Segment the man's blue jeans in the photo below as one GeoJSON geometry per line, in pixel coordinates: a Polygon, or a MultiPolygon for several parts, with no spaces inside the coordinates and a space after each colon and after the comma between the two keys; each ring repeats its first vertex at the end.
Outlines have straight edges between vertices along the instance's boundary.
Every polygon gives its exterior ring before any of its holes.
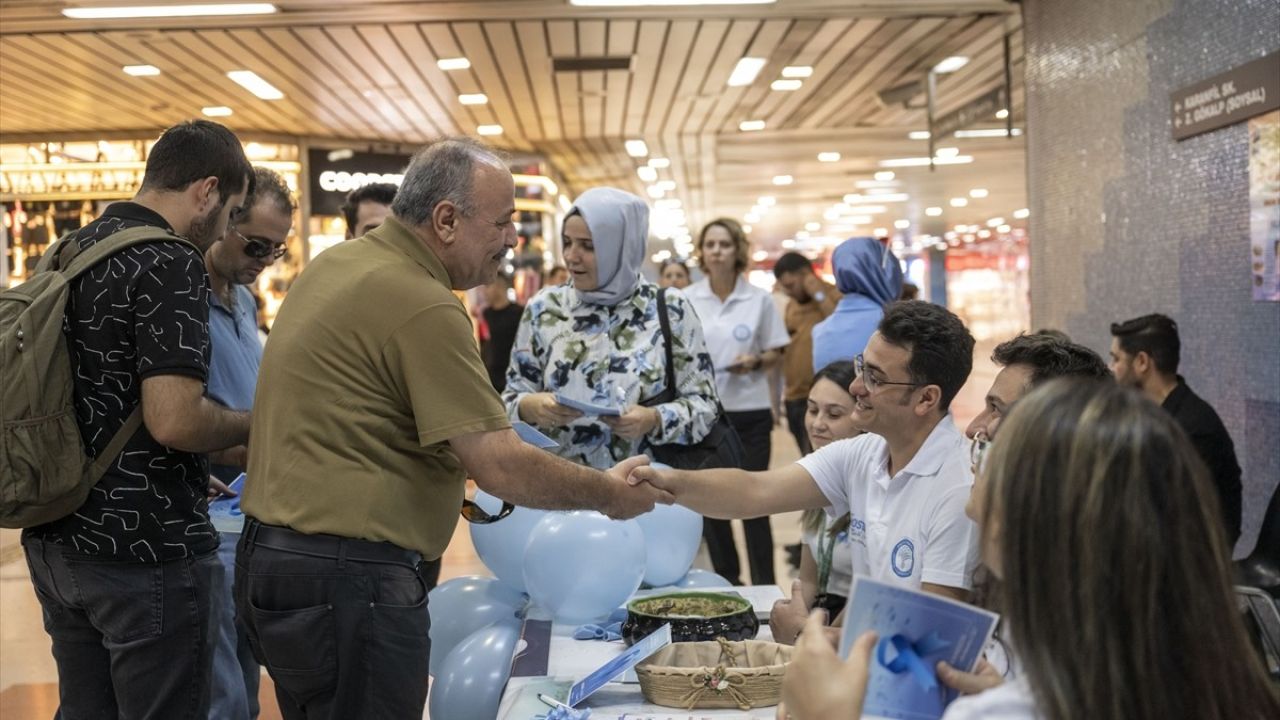
{"type": "Polygon", "coordinates": [[[59,674],[59,717],[63,720],[117,719],[204,720],[208,717],[213,597],[226,581],[215,553],[155,563],[106,560],[67,551],[65,546],[30,538],[23,541],[32,583],[42,608],[44,626],[52,641],[52,650],[59,674]]]}

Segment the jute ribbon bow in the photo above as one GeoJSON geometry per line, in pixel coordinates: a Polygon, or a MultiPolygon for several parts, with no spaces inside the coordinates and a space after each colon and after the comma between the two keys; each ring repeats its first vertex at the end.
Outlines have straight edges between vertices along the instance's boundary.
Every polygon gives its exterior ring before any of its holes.
{"type": "MultiPolygon", "coordinates": [[[[691,688],[681,699],[686,709],[692,709],[701,697],[709,691],[718,695],[728,694],[741,710],[749,710],[752,706],[750,699],[741,690],[747,679],[739,672],[727,671],[725,665],[721,664],[713,670],[709,669],[705,672],[692,675],[690,680],[691,688]]],[[[731,666],[738,664],[736,654],[731,644],[723,636],[716,639],[720,645],[722,658],[727,659],[731,666]]]]}

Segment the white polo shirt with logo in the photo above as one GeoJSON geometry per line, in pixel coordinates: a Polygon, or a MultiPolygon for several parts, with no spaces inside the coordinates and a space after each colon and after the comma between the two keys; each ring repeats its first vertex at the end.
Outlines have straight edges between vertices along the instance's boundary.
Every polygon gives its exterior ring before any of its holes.
{"type": "Polygon", "coordinates": [[[949,414],[938,423],[910,462],[892,477],[888,474],[889,448],[883,437],[869,433],[831,444],[799,460],[829,501],[828,512],[833,518],[851,512],[850,535],[854,575],[864,575],[880,581],[917,589],[924,583],[967,589],[972,587],[972,573],[979,560],[979,534],[976,525],[963,513],[973,481],[967,443],[949,414]]]}
{"type": "Polygon", "coordinates": [[[759,355],[766,351],[786,346],[790,341],[782,316],[769,293],[750,284],[743,276],[739,276],[731,293],[723,302],[711,289],[710,280],[705,278],[682,291],[694,307],[702,326],[706,346],[713,363],[718,394],[725,410],[732,412],[770,409],[767,371],[761,370],[740,374],[730,373],[727,368],[740,356],[746,354],[759,355]]]}

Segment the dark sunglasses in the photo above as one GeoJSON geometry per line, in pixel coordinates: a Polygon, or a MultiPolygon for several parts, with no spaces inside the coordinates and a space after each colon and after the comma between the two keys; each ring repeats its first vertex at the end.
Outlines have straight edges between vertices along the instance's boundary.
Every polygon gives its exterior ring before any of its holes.
{"type": "Polygon", "coordinates": [[[255,237],[247,237],[234,228],[229,229],[244,241],[244,251],[246,255],[254,259],[264,259],[269,257],[274,260],[286,255],[287,249],[283,243],[278,246],[266,240],[255,237]]]}
{"type": "Polygon", "coordinates": [[[496,514],[491,514],[471,500],[464,498],[460,514],[467,521],[474,524],[488,524],[496,522],[510,515],[516,507],[512,504],[504,500],[500,511],[496,514]]]}

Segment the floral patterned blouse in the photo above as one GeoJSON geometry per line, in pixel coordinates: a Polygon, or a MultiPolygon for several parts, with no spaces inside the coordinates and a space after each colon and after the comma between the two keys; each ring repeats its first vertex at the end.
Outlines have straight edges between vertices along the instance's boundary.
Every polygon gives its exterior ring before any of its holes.
{"type": "MultiPolygon", "coordinates": [[[[642,280],[630,297],[611,307],[581,302],[572,287],[558,286],[542,290],[527,304],[515,339],[502,398],[512,419],[519,420],[519,402],[526,394],[542,392],[560,393],[580,402],[626,408],[661,394],[665,388],[665,354],[657,304],[658,285],[642,280]]],[[[694,444],[707,435],[717,416],[717,397],[711,359],[705,348],[700,322],[690,303],[676,290],[665,295],[673,343],[678,400],[656,406],[662,422],[643,439],[630,440],[617,436],[596,417],[582,416],[566,426],[539,429],[560,444],[551,451],[574,462],[605,470],[624,458],[644,452],[649,444],[694,444]]]]}

